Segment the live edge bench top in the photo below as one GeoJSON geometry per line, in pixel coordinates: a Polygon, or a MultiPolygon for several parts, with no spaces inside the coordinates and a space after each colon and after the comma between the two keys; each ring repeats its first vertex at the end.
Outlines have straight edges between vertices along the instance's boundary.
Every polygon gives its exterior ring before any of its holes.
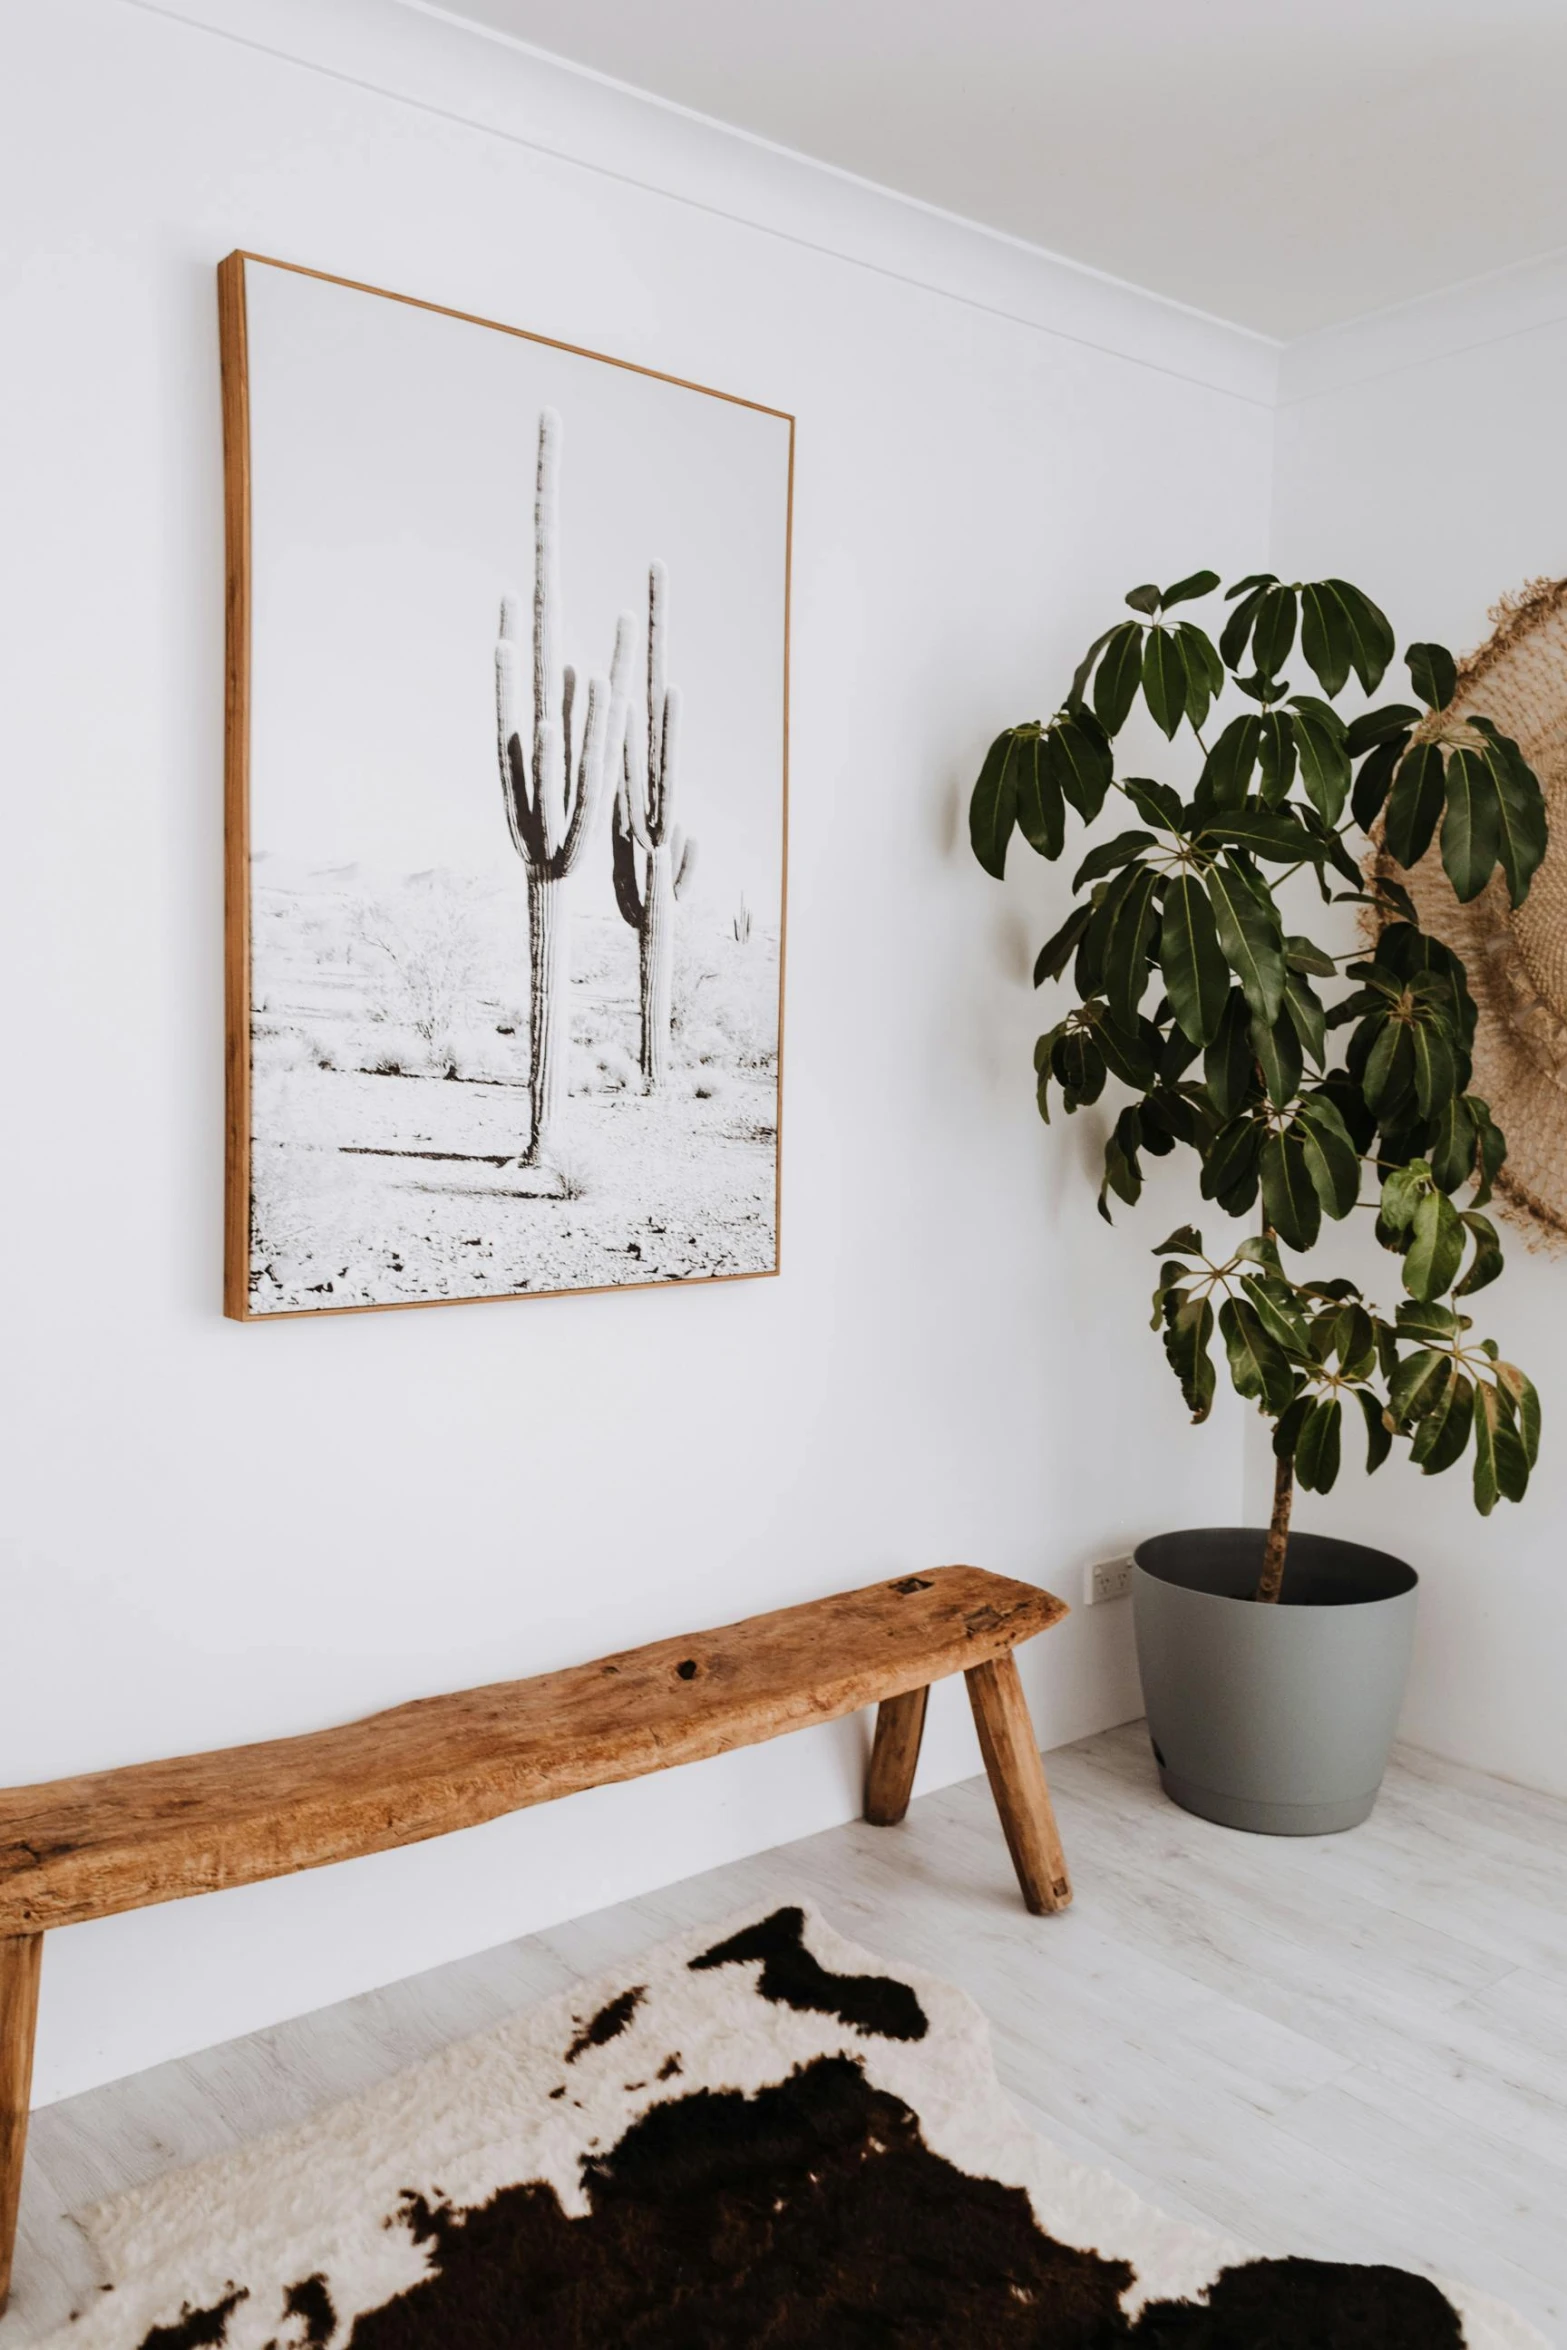
{"type": "Polygon", "coordinates": [[[1049,1592],[972,1567],[953,1565],[531,1678],[418,1701],[322,1732],[0,1791],[0,1940],[285,1874],[438,1836],[559,1796],[727,1751],[900,1696],[1003,1656],[1068,1612],[1049,1592]]]}

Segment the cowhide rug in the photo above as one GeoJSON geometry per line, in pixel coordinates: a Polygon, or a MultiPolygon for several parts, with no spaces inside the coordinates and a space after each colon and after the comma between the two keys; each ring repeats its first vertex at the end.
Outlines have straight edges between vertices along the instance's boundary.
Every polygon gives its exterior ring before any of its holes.
{"type": "Polygon", "coordinates": [[[690,2350],[1302,2350],[1545,2350],[1540,2337],[1514,2313],[1400,2269],[1257,2256],[1164,2217],[1111,2177],[1075,2165],[1024,2129],[993,2077],[985,2021],[967,1997],[936,1979],[884,1964],[791,1905],[683,1935],[612,1978],[571,1992],[292,2130],[102,2204],[84,2220],[112,2281],[47,2346],[54,2350],[690,2350]]]}

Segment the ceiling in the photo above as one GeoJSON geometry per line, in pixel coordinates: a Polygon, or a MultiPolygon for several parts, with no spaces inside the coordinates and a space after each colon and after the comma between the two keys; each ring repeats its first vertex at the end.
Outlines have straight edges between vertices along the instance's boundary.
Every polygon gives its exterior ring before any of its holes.
{"type": "Polygon", "coordinates": [[[1567,0],[447,0],[446,9],[606,75],[1270,336],[1289,338],[1567,245],[1567,0]]]}

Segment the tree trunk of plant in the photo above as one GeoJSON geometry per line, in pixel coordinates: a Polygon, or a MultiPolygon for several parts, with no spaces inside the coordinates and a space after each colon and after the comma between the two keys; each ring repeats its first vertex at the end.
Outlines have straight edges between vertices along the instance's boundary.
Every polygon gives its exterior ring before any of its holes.
{"type": "Polygon", "coordinates": [[[528,867],[528,882],[531,983],[530,1030],[530,1134],[527,1163],[549,1166],[565,1103],[569,1044],[568,963],[568,912],[561,902],[563,883],[534,865],[528,867]]]}
{"type": "Polygon", "coordinates": [[[1279,1602],[1286,1560],[1294,1487],[1293,1459],[1287,1457],[1276,1460],[1273,1509],[1264,1551],[1262,1573],[1253,1598],[1258,1602],[1275,1603],[1279,1602]]]}

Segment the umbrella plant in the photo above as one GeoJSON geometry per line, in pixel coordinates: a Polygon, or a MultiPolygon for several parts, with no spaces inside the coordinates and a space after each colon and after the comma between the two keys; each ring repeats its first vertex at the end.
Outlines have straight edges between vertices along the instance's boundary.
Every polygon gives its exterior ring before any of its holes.
{"type": "Polygon", "coordinates": [[[1134,587],[1125,617],[1090,645],[1055,716],[1010,727],[992,744],[971,798],[974,854],[999,880],[1014,831],[1047,860],[1063,856],[1070,813],[1089,826],[1114,809],[1076,868],[1072,911],[1038,954],[1034,983],[1069,981],[1075,1000],[1035,1046],[1038,1107],[1048,1122],[1054,1094],[1071,1114],[1115,1089],[1099,1208],[1139,1199],[1145,1157],[1195,1151],[1203,1201],[1250,1228],[1209,1247],[1193,1223],[1161,1242],[1153,1321],[1195,1421],[1207,1418],[1216,1389],[1216,1334],[1234,1387],[1272,1422],[1276,1493],[1257,1599],[1279,1599],[1295,1485],[1324,1493],[1336,1482],[1346,1419],[1362,1419],[1370,1471],[1400,1442],[1427,1476],[1471,1456],[1475,1506],[1522,1498],[1539,1444],[1540,1406],[1529,1379],[1474,1330],[1467,1303],[1503,1269],[1498,1232],[1485,1210],[1505,1155],[1505,1139],[1470,1083],[1476,1012],[1461,959],[1426,930],[1397,876],[1436,846],[1457,897],[1473,900],[1498,870],[1515,907],[1546,849],[1544,798],[1518,746],[1482,713],[1454,711],[1457,665],[1443,646],[1411,644],[1405,658],[1414,700],[1374,704],[1347,718],[1334,705],[1352,681],[1373,698],[1395,654],[1393,630],[1371,598],[1342,580],[1294,584],[1260,573],[1231,586],[1217,642],[1189,613],[1221,585],[1205,570],[1166,588],[1134,587]],[[1396,1258],[1402,1297],[1385,1313],[1351,1279],[1315,1270],[1323,1226],[1370,1212],[1378,1241],[1396,1258]],[[1301,876],[1315,881],[1323,903],[1361,908],[1362,944],[1341,954],[1297,928],[1301,876]],[[1139,699],[1167,744],[1177,779],[1117,773],[1117,742],[1139,699]],[[1320,691],[1293,691],[1287,668],[1305,668],[1320,691]]]}

